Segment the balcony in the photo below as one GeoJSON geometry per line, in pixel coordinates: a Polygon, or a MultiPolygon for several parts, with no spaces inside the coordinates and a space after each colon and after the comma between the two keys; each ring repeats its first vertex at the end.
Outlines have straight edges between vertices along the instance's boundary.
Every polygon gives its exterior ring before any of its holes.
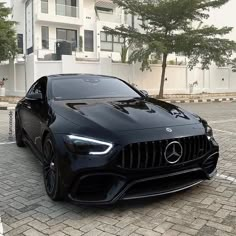
{"type": "Polygon", "coordinates": [[[35,21],[38,22],[43,23],[48,22],[56,24],[64,25],[79,26],[83,25],[83,11],[82,13],[80,7],[72,6],[61,4],[56,4],[55,2],[52,4],[48,4],[45,2],[40,1],[36,1],[37,3],[34,9],[35,11],[35,21]]]}
{"type": "Polygon", "coordinates": [[[56,15],[71,17],[79,17],[79,8],[74,6],[64,5],[60,4],[56,4],[56,15]]]}

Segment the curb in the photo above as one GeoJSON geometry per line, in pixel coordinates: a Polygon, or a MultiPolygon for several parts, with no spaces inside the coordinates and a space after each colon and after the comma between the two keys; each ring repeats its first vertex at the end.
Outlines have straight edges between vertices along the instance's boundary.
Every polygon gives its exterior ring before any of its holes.
{"type": "MultiPolygon", "coordinates": [[[[159,99],[163,101],[164,101],[168,103],[216,103],[227,102],[231,102],[235,101],[236,103],[236,98],[216,98],[212,99],[194,99],[180,100],[164,99],[159,99]]],[[[13,105],[11,106],[0,106],[0,111],[3,110],[15,110],[15,106],[17,105],[13,105]]]]}
{"type": "Polygon", "coordinates": [[[0,111],[6,110],[4,111],[9,110],[15,110],[15,106],[10,107],[6,106],[2,106],[1,108],[0,106],[0,111]]]}
{"type": "Polygon", "coordinates": [[[164,99],[163,101],[167,102],[168,103],[216,103],[227,102],[231,102],[236,101],[236,98],[215,98],[213,99],[196,99],[180,100],[170,100],[172,99],[168,100],[164,99]]]}

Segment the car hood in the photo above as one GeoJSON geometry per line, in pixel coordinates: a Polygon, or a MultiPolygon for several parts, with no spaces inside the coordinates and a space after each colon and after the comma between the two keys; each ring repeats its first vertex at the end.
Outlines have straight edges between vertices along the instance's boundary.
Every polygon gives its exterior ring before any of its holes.
{"type": "Polygon", "coordinates": [[[56,113],[73,123],[82,127],[97,128],[104,128],[108,131],[114,131],[118,132],[166,127],[182,126],[185,125],[199,124],[199,120],[192,114],[183,110],[176,106],[165,102],[150,98],[146,99],[130,99],[118,98],[116,99],[95,99],[71,101],[53,101],[53,109],[56,113]]]}

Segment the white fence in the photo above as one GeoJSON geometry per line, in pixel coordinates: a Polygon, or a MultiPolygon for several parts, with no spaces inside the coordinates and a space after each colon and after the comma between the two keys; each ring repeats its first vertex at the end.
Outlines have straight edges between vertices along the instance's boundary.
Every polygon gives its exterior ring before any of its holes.
{"type": "MultiPolygon", "coordinates": [[[[158,94],[160,85],[161,67],[160,65],[153,65],[150,71],[141,72],[139,64],[131,64],[113,63],[110,58],[100,60],[99,62],[86,62],[76,61],[74,56],[63,56],[61,61],[35,61],[35,57],[32,56],[27,59],[26,70],[27,88],[37,79],[45,75],[64,73],[80,73],[101,74],[115,76],[123,79],[129,82],[129,83],[137,85],[138,88],[147,90],[150,94],[154,95],[158,94]]],[[[198,67],[196,67],[191,71],[185,66],[176,66],[170,65],[167,69],[165,84],[165,94],[189,94],[212,93],[229,93],[236,92],[236,73],[233,73],[230,68],[217,68],[216,66],[212,66],[209,70],[202,70],[198,67]]],[[[15,64],[15,78],[11,68],[14,65],[4,65],[0,66],[0,77],[8,77],[9,79],[6,84],[8,94],[14,95],[23,94],[25,86],[25,82],[24,64],[15,64]]]]}

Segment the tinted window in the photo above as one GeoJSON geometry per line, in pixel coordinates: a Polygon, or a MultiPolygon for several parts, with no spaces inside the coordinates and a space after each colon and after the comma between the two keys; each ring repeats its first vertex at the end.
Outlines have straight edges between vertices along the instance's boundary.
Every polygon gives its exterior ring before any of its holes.
{"type": "Polygon", "coordinates": [[[27,94],[27,96],[31,94],[39,93],[42,94],[43,98],[47,97],[46,96],[47,82],[48,81],[44,78],[43,78],[39,80],[30,88],[30,89],[27,94]]]}
{"type": "Polygon", "coordinates": [[[130,97],[140,97],[140,95],[126,84],[118,79],[101,77],[96,77],[71,78],[56,79],[52,80],[52,93],[54,98],[58,100],[64,100],[85,99],[99,98],[130,97]]]}

